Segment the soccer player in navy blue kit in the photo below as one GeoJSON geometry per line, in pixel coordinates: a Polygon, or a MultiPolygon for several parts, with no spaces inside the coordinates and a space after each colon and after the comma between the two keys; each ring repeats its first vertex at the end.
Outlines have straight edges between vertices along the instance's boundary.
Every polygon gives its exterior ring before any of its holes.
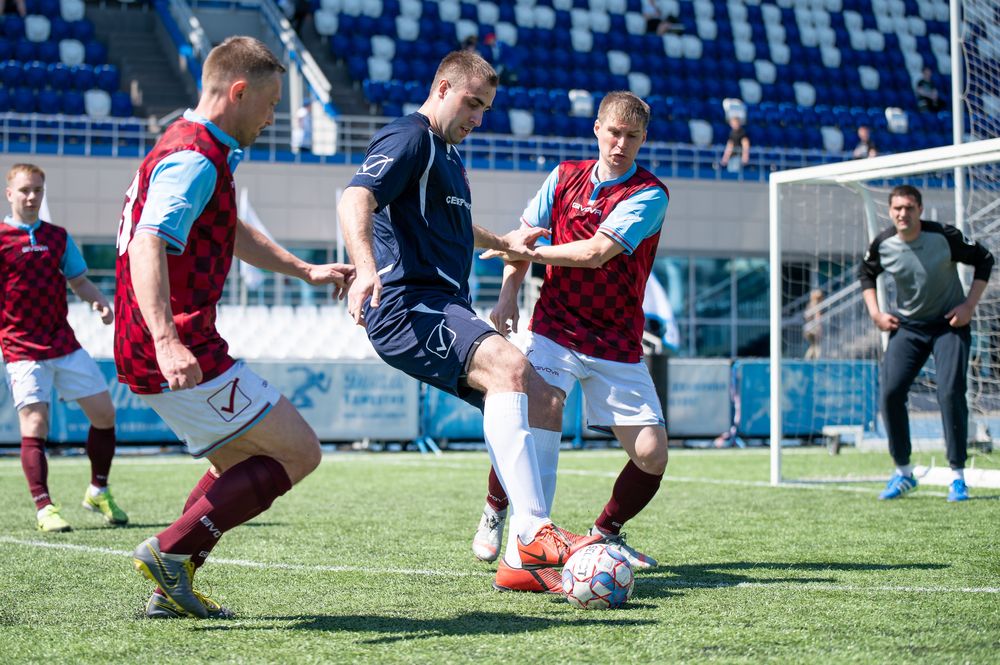
{"type": "Polygon", "coordinates": [[[375,350],[389,364],[411,376],[460,397],[484,410],[484,436],[495,469],[516,511],[511,526],[518,539],[521,558],[527,568],[561,566],[573,551],[599,538],[575,536],[552,525],[543,494],[528,411],[558,408],[558,396],[528,363],[522,353],[471,309],[468,281],[475,246],[498,250],[523,249],[545,232],[537,229],[519,230],[501,238],[472,223],[471,192],[462,160],[455,146],[480,125],[495,96],[498,79],[494,69],[476,53],[455,51],[441,61],[426,101],[417,112],[390,123],[372,138],[365,161],[344,192],[338,211],[347,246],[358,273],[348,295],[348,310],[357,324],[364,325],[375,350]]]}
{"type": "Polygon", "coordinates": [[[970,498],[963,474],[967,451],[968,408],[966,400],[966,379],[971,341],[970,322],[991,274],[994,258],[984,246],[968,239],[955,227],[919,219],[923,210],[921,193],[915,187],[904,185],[893,188],[889,196],[889,215],[893,224],[874,239],[864,257],[859,273],[864,300],[871,318],[879,330],[891,333],[881,368],[882,412],[888,435],[889,449],[897,468],[879,499],[897,499],[917,487],[910,460],[911,446],[907,408],[907,398],[910,387],[929,356],[934,353],[938,400],[943,420],[947,457],[954,475],[947,501],[963,501],[970,498]],[[876,277],[884,271],[893,276],[897,292],[895,313],[880,311],[876,295],[876,277]],[[957,271],[958,262],[974,266],[974,279],[966,296],[957,271]]]}

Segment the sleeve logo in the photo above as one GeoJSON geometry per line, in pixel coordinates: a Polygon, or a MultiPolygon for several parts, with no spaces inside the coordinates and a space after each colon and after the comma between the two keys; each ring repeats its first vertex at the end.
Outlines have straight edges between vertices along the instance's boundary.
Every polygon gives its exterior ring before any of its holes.
{"type": "Polygon", "coordinates": [[[385,170],[395,159],[385,155],[371,155],[366,158],[364,163],[357,172],[356,175],[365,175],[375,179],[381,177],[385,170]]]}

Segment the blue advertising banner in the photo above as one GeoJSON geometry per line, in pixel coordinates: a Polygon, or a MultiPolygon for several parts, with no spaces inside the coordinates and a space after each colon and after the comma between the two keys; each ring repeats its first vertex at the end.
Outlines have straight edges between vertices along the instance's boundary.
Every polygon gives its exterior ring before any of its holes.
{"type": "MultiPolygon", "coordinates": [[[[824,425],[862,425],[866,431],[874,431],[878,405],[878,367],[876,361],[862,360],[831,360],[827,361],[785,361],[782,368],[782,411],[784,436],[810,436],[820,434],[824,425]]],[[[749,437],[765,437],[770,435],[770,375],[769,360],[740,360],[733,364],[738,414],[737,426],[739,435],[749,437]]]]}

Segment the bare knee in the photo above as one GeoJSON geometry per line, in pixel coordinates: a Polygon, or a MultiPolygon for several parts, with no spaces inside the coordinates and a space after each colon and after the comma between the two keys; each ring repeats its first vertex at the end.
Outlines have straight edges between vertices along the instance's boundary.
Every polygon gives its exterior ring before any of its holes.
{"type": "Polygon", "coordinates": [[[653,475],[661,475],[665,472],[668,462],[668,445],[666,433],[658,430],[654,435],[640,437],[635,448],[635,454],[632,461],[645,473],[653,475]]]}
{"type": "Polygon", "coordinates": [[[282,461],[293,484],[296,484],[313,472],[320,464],[322,457],[322,453],[319,442],[314,433],[310,430],[309,435],[302,437],[296,446],[291,457],[282,461]]]}

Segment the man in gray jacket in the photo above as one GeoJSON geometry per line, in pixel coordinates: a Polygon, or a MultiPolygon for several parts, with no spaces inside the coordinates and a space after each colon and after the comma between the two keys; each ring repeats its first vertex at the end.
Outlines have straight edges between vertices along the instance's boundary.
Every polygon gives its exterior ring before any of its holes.
{"type": "Polygon", "coordinates": [[[896,499],[915,489],[917,485],[910,460],[911,446],[907,408],[907,398],[910,387],[929,356],[934,353],[938,402],[941,410],[948,462],[954,474],[947,501],[963,501],[970,498],[963,474],[967,451],[968,410],[966,399],[966,380],[971,341],[970,322],[991,274],[994,258],[984,246],[967,238],[955,227],[919,219],[923,210],[921,193],[915,187],[904,185],[893,188],[889,196],[889,215],[893,225],[877,236],[869,246],[859,270],[859,276],[868,313],[877,327],[891,334],[881,367],[882,411],[887,431],[890,451],[897,468],[879,499],[896,499]],[[896,286],[897,300],[895,313],[880,311],[876,296],[876,277],[884,271],[893,276],[896,286]],[[974,280],[966,296],[958,274],[957,263],[974,266],[974,280]]]}

